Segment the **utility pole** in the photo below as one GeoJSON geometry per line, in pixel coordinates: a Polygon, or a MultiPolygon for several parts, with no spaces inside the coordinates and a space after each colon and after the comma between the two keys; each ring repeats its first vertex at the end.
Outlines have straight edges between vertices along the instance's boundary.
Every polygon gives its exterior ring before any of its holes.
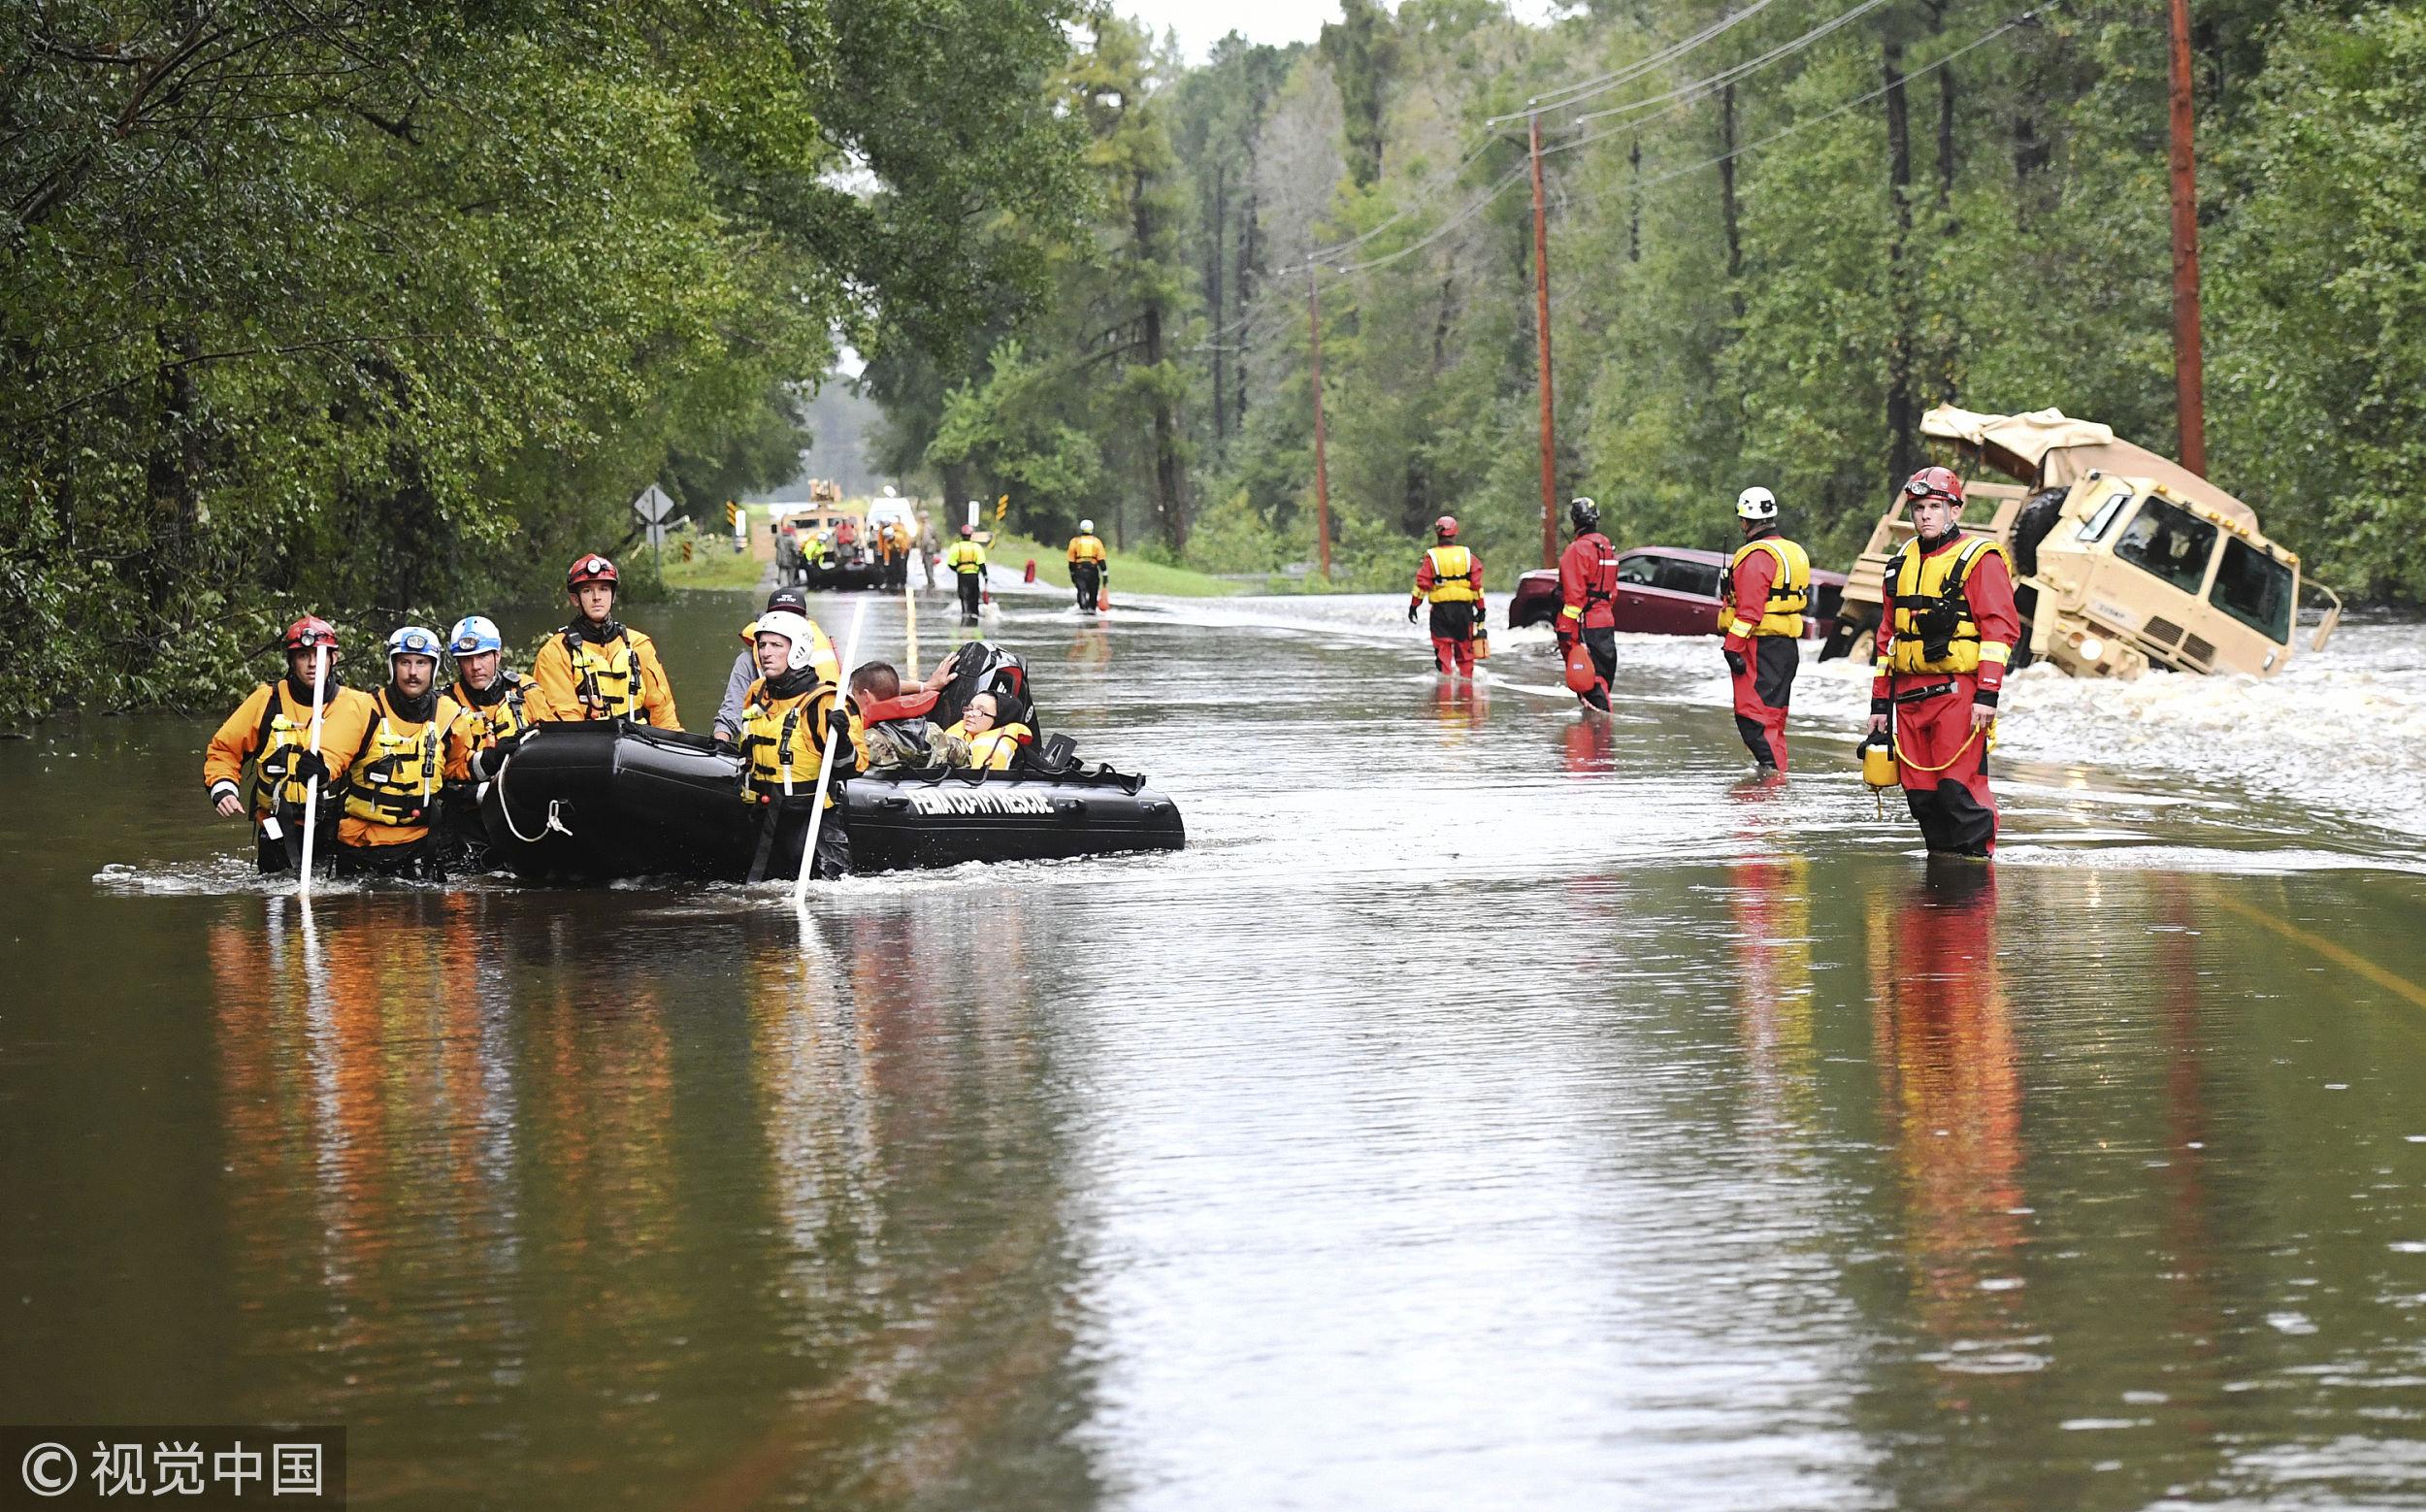
{"type": "Polygon", "coordinates": [[[1537,113],[1529,116],[1529,143],[1537,302],[1537,339],[1539,371],[1542,517],[1542,558],[1545,569],[1557,565],[1554,420],[1546,218],[1539,117],[1537,113]]]}
{"type": "Polygon", "coordinates": [[[2195,475],[2206,476],[2198,236],[2193,143],[2194,124],[2188,0],[2171,0],[2170,164],[2172,211],[2176,375],[2180,464],[2195,475]]]}
{"type": "Polygon", "coordinates": [[[1318,540],[1318,566],[1326,580],[1331,573],[1331,535],[1328,494],[1325,423],[1322,383],[1318,268],[1309,263],[1309,310],[1315,477],[1318,540]]]}

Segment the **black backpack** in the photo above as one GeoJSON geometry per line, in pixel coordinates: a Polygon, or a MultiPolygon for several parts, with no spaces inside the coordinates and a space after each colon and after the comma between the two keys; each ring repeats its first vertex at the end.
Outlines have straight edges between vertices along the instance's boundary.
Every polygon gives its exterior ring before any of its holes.
{"type": "Polygon", "coordinates": [[[980,692],[993,693],[1002,707],[1002,722],[1026,723],[1040,740],[1043,737],[1024,659],[1018,653],[989,641],[969,641],[960,652],[952,681],[942,690],[930,716],[936,724],[947,727],[960,721],[969,702],[980,692]]]}

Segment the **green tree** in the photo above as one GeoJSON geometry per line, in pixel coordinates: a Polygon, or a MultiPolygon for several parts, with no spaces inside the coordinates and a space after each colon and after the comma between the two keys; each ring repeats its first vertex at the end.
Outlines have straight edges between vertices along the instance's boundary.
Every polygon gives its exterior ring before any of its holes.
{"type": "Polygon", "coordinates": [[[2418,523],[2421,479],[2426,479],[2426,272],[2416,251],[2426,236],[2426,118],[2416,104],[2426,86],[2426,17],[2408,8],[2380,7],[2347,19],[2308,14],[2285,25],[2257,87],[2247,134],[2223,160],[2233,209],[2212,244],[2210,309],[2218,359],[2211,369],[2216,466],[2263,509],[2270,531],[2282,528],[2307,548],[2310,569],[2355,591],[2417,603],[2426,563],[2418,523]]]}
{"type": "Polygon", "coordinates": [[[277,619],[307,604],[371,621],[549,583],[566,554],[625,537],[625,500],[655,478],[698,506],[790,474],[803,440],[792,395],[829,367],[836,333],[953,332],[1044,279],[1043,243],[1068,231],[1080,138],[1050,96],[1075,8],[1045,0],[1008,7],[877,0],[851,7],[687,0],[658,6],[236,4],[126,7],[68,1],[0,16],[0,337],[16,379],[0,397],[0,484],[11,517],[0,546],[0,635],[25,651],[0,670],[0,725],[17,725],[67,700],[120,706],[197,700],[247,675],[244,654],[277,619]]]}

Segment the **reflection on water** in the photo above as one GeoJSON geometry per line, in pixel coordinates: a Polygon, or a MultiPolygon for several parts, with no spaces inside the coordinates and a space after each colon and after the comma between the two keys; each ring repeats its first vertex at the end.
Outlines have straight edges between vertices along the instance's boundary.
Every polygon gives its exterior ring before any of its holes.
{"type": "MultiPolygon", "coordinates": [[[[1622,667],[1620,717],[1584,719],[1523,686],[1557,677],[1504,648],[1486,690],[1432,678],[1421,641],[1367,628],[1354,606],[1123,608],[1101,626],[1005,596],[993,629],[1028,648],[1049,709],[1089,755],[1145,768],[1188,808],[1192,849],[1177,855],[856,880],[815,892],[805,915],[751,890],[334,890],[306,908],[221,863],[231,832],[149,797],[188,783],[200,722],[98,721],[0,747],[0,964],[17,989],[0,1011],[1,1291],[0,1409],[16,1421],[344,1421],[365,1504],[421,1507],[1552,1505],[2103,1507],[2425,1503],[2426,1123],[2415,1090],[2426,1056],[2426,884],[2344,833],[2219,788],[2153,792],[2078,770],[2014,765],[2016,846],[2072,864],[1930,867],[1816,740],[1811,773],[1751,784],[1724,712],[1679,701],[1655,655],[1622,667]]],[[[689,705],[729,660],[732,603],[690,602],[651,617],[689,705]]],[[[870,615],[871,655],[904,629],[892,608],[870,615]]]]}
{"type": "Polygon", "coordinates": [[[1904,1247],[1915,1321],[1944,1348],[1923,1358],[1945,1368],[1929,1380],[1943,1408],[1966,1409],[1984,1383],[2044,1363],[2027,1348],[2026,1290],[2012,1269],[2025,1235],[2021,1079],[2010,1005],[1999,975],[1995,873],[1968,862],[1933,862],[1927,874],[1867,909],[1874,1051],[1883,1104],[1880,1121],[1891,1134],[1906,1218],[1904,1247]]]}

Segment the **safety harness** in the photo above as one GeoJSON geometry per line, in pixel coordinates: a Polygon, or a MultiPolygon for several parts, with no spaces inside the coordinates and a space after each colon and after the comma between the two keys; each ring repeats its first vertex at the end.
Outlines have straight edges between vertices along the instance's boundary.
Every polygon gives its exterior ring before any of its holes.
{"type": "Polygon", "coordinates": [[[1888,670],[1905,674],[1936,671],[1972,672],[1979,666],[1981,636],[1966,594],[1967,581],[1978,560],[1987,551],[2003,549],[1990,538],[1973,535],[1958,544],[1935,594],[1919,590],[1929,563],[1918,538],[1906,544],[1894,571],[1896,624],[1892,632],[1888,670]],[[1908,575],[1914,587],[1904,586],[1908,575]]]}

